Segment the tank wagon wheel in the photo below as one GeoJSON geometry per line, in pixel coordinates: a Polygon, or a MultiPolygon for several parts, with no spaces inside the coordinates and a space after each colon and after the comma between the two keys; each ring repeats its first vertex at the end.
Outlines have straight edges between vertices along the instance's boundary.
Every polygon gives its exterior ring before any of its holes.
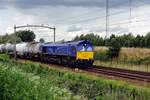
{"type": "Polygon", "coordinates": [[[58,64],[62,64],[62,57],[59,57],[58,62],[58,64]]]}

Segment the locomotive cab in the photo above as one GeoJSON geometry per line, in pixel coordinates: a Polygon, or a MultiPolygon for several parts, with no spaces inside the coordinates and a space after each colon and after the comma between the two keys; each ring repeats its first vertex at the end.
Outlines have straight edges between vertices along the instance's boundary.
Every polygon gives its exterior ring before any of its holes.
{"type": "Polygon", "coordinates": [[[84,42],[79,43],[77,47],[76,59],[78,63],[83,64],[81,63],[88,65],[92,66],[91,65],[93,64],[94,60],[93,61],[94,57],[93,46],[91,42],[87,41],[82,41],[84,42]]]}

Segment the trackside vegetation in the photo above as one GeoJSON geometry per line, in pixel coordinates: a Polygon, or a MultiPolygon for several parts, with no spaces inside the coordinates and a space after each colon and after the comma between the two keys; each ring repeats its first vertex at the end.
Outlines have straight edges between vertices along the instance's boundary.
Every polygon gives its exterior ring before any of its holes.
{"type": "MultiPolygon", "coordinates": [[[[121,48],[120,52],[119,53],[118,57],[113,57],[115,58],[111,59],[110,56],[108,56],[108,52],[110,51],[109,48],[105,47],[96,47],[95,49],[94,56],[94,60],[95,60],[94,64],[97,65],[108,67],[114,67],[132,70],[143,71],[150,72],[150,51],[149,49],[139,48],[121,48]]],[[[116,54],[115,51],[114,53],[116,54]]],[[[117,51],[117,48],[116,49],[117,51]]]]}
{"type": "Polygon", "coordinates": [[[39,78],[39,76],[37,76],[30,74],[22,73],[24,72],[15,69],[11,69],[8,67],[1,66],[0,69],[0,99],[3,100],[47,100],[45,99],[50,100],[77,100],[81,98],[77,97],[76,97],[71,94],[71,92],[66,89],[59,88],[52,85],[49,81],[42,79],[39,78]]]}
{"type": "Polygon", "coordinates": [[[11,60],[10,61],[10,56],[6,54],[0,54],[0,61],[6,62],[10,62],[11,60]]]}
{"type": "MultiPolygon", "coordinates": [[[[81,98],[81,96],[75,96],[68,90],[64,88],[60,88],[56,86],[53,86],[53,83],[52,85],[50,80],[49,82],[46,78],[41,78],[41,77],[32,73],[29,73],[25,71],[19,69],[14,66],[20,66],[15,64],[14,64],[11,62],[1,62],[0,60],[0,100],[36,100],[80,100],[81,98]]],[[[4,56],[6,57],[2,56],[6,59],[7,58],[8,60],[8,56],[4,56]]]]}
{"type": "Polygon", "coordinates": [[[10,62],[9,63],[5,62],[0,62],[0,82],[1,80],[0,87],[0,97],[3,99],[7,99],[12,98],[17,99],[24,98],[24,100],[30,99],[41,100],[41,98],[46,98],[50,100],[75,100],[73,99],[81,100],[79,99],[86,100],[138,100],[149,100],[150,98],[150,89],[148,88],[143,88],[127,84],[127,83],[119,81],[108,80],[98,77],[81,73],[69,72],[71,71],[56,68],[52,65],[46,65],[38,63],[26,61],[24,62],[18,62],[14,63],[10,62]]]}

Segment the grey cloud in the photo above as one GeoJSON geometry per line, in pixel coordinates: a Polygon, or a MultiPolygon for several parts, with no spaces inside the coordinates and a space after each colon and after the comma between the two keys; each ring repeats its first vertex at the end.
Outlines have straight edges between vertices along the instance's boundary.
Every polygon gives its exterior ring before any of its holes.
{"type": "Polygon", "coordinates": [[[5,9],[9,6],[12,6],[14,4],[14,0],[0,0],[0,11],[1,9],[5,9]]]}
{"type": "Polygon", "coordinates": [[[91,32],[104,32],[106,29],[99,27],[100,28],[96,27],[98,28],[94,28],[89,31],[91,32]]]}
{"type": "MultiPolygon", "coordinates": [[[[120,27],[116,26],[118,27],[115,27],[109,28],[109,32],[114,33],[124,33],[129,31],[129,29],[128,28],[120,27]]],[[[106,29],[101,27],[97,27],[92,29],[91,28],[90,32],[95,32],[99,33],[107,31],[106,30],[106,29]]]]}
{"type": "Polygon", "coordinates": [[[81,31],[82,29],[82,27],[76,26],[75,25],[70,27],[67,29],[67,32],[72,32],[81,31]]]}
{"type": "MultiPolygon", "coordinates": [[[[15,7],[16,7],[24,9],[33,8],[41,6],[57,6],[55,7],[59,6],[74,7],[101,7],[101,8],[105,7],[106,4],[106,0],[2,0],[0,4],[0,6],[4,6],[9,4],[15,7]]],[[[124,7],[129,6],[129,0],[109,0],[109,6],[114,8],[119,7],[124,7]]],[[[135,4],[139,2],[141,2],[141,0],[138,0],[134,1],[135,4]]],[[[150,3],[149,1],[148,5],[150,3]]]]}
{"type": "Polygon", "coordinates": [[[111,31],[113,33],[122,33],[129,32],[129,29],[128,28],[118,27],[119,26],[112,28],[108,31],[111,31]]]}
{"type": "Polygon", "coordinates": [[[100,7],[104,6],[105,2],[105,0],[16,0],[15,3],[16,6],[24,8],[32,8],[38,6],[66,6],[70,7],[72,6],[76,7],[74,6],[89,7],[100,7]]]}

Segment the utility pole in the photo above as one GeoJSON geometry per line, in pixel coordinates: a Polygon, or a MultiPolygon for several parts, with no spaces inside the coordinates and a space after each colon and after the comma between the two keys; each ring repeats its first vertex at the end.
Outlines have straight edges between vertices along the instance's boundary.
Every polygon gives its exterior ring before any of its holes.
{"type": "Polygon", "coordinates": [[[130,8],[129,6],[130,10],[130,18],[129,16],[130,23],[131,25],[132,20],[131,22],[132,18],[132,0],[129,0],[129,4],[130,8]]]}
{"type": "Polygon", "coordinates": [[[106,0],[106,34],[105,39],[106,39],[108,35],[109,27],[108,28],[109,24],[109,14],[108,16],[109,12],[109,0],[106,0]]]}
{"type": "Polygon", "coordinates": [[[54,42],[55,44],[55,39],[56,35],[55,37],[56,32],[55,34],[56,30],[55,25],[53,29],[54,31],[54,42]]]}
{"type": "Polygon", "coordinates": [[[14,47],[14,56],[15,62],[17,60],[16,47],[16,36],[17,38],[16,33],[16,25],[14,25],[14,42],[15,40],[14,47]]]}
{"type": "Polygon", "coordinates": [[[132,0],[129,0],[129,33],[131,33],[131,29],[132,19],[132,0]]]}

